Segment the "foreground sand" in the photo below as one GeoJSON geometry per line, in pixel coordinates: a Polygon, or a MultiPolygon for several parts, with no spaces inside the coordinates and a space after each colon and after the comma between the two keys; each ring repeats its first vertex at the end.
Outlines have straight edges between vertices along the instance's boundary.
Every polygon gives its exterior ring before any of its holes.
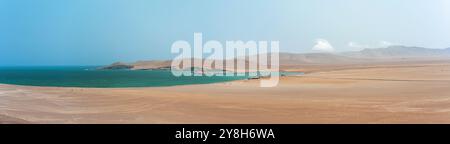
{"type": "Polygon", "coordinates": [[[422,63],[395,65],[374,65],[366,67],[348,68],[323,71],[318,70],[303,76],[282,77],[279,87],[269,88],[258,88],[259,80],[254,80],[215,84],[151,88],[97,89],[75,88],[51,88],[5,85],[0,85],[0,122],[33,123],[450,123],[450,62],[435,62],[426,64],[422,63]]]}

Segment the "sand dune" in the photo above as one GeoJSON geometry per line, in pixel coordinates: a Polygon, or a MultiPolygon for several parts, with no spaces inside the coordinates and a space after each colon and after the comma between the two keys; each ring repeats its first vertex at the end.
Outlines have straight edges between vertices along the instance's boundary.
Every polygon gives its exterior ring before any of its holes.
{"type": "Polygon", "coordinates": [[[279,86],[272,88],[259,88],[259,80],[248,80],[214,84],[150,88],[91,89],[81,88],[61,88],[0,85],[0,115],[21,119],[33,123],[450,123],[450,62],[429,62],[382,64],[358,66],[343,66],[317,67],[314,71],[303,76],[297,76],[283,77],[279,86]]]}
{"type": "Polygon", "coordinates": [[[26,121],[21,119],[11,117],[3,115],[0,115],[0,124],[25,124],[30,123],[26,121]]]}

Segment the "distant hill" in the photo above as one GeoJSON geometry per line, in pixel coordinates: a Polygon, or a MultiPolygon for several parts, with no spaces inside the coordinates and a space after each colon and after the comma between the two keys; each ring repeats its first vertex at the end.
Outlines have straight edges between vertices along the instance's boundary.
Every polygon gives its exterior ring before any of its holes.
{"type": "MultiPolygon", "coordinates": [[[[396,46],[392,46],[385,48],[365,49],[360,51],[354,52],[332,53],[306,53],[302,54],[288,53],[279,53],[280,66],[284,67],[289,66],[316,65],[344,65],[359,64],[390,61],[397,61],[420,60],[426,59],[429,60],[443,59],[450,60],[450,48],[444,49],[433,49],[418,47],[396,46]]],[[[167,69],[171,67],[171,60],[157,61],[140,61],[132,63],[125,63],[119,62],[100,68],[103,69],[130,69],[135,70],[158,69],[167,69]]],[[[226,60],[228,63],[233,62],[242,62],[247,65],[254,62],[248,60],[248,57],[240,57],[238,58],[226,60]]],[[[233,67],[226,66],[225,70],[233,70],[233,67]]],[[[222,68],[216,68],[214,65],[208,69],[224,69],[222,68]]],[[[201,65],[192,65],[192,67],[201,67],[201,65]]],[[[258,55],[250,56],[251,57],[255,57],[258,55]]]]}
{"type": "Polygon", "coordinates": [[[280,64],[283,65],[307,64],[325,64],[346,63],[352,63],[364,61],[364,59],[356,58],[328,53],[310,53],[302,54],[284,53],[280,53],[279,57],[280,59],[280,64]]]}
{"type": "Polygon", "coordinates": [[[419,47],[396,46],[391,46],[386,48],[366,49],[356,52],[349,52],[341,53],[341,56],[342,55],[355,58],[364,58],[383,59],[404,58],[446,58],[444,57],[450,58],[450,48],[444,49],[434,49],[419,47]]]}
{"type": "Polygon", "coordinates": [[[98,69],[107,69],[112,70],[127,69],[132,69],[134,66],[132,64],[128,64],[121,62],[116,62],[112,64],[107,66],[101,67],[98,69]]]}
{"type": "MultiPolygon", "coordinates": [[[[280,65],[286,65],[309,64],[325,64],[348,63],[353,63],[358,62],[363,60],[361,59],[354,58],[343,56],[327,53],[312,53],[302,54],[284,53],[280,53],[279,57],[280,65]]],[[[103,67],[100,69],[130,69],[137,70],[154,69],[171,68],[171,63],[170,59],[165,61],[140,61],[132,63],[117,62],[108,66],[103,67]]],[[[247,65],[252,62],[247,59],[243,58],[238,58],[233,61],[235,62],[242,61],[247,65]]],[[[226,63],[232,63],[233,59],[228,59],[230,60],[226,60],[226,63]]],[[[214,64],[212,69],[217,69],[214,64]]],[[[192,65],[194,67],[200,67],[202,66],[192,65]]],[[[231,67],[227,66],[227,69],[232,69],[231,67]]]]}
{"type": "Polygon", "coordinates": [[[171,64],[171,60],[159,61],[154,60],[152,61],[139,61],[132,64],[133,65],[133,69],[157,69],[166,68],[170,68],[171,64]]]}

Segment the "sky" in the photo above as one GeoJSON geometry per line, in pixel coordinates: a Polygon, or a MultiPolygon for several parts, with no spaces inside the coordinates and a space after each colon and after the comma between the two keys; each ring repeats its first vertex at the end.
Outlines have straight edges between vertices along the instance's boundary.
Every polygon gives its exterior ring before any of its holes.
{"type": "Polygon", "coordinates": [[[450,47],[450,0],[244,0],[106,0],[0,0],[0,66],[29,65],[100,65],[109,64],[117,61],[130,62],[141,60],[159,60],[172,58],[176,55],[170,53],[170,48],[173,42],[180,40],[193,41],[193,33],[202,32],[204,41],[215,40],[222,42],[233,40],[280,41],[280,51],[297,53],[320,52],[335,52],[359,50],[366,48],[386,47],[390,45],[397,45],[418,46],[432,48],[445,48],[450,47]]]}

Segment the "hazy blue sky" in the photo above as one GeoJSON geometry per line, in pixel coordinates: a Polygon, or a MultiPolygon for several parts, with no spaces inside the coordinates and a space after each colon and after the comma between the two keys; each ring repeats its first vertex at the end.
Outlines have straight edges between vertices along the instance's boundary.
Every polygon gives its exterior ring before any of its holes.
{"type": "Polygon", "coordinates": [[[444,0],[219,0],[114,0],[0,0],[0,65],[93,65],[106,64],[117,61],[132,61],[146,59],[166,59],[175,56],[170,53],[170,45],[177,40],[188,40],[192,41],[194,32],[202,32],[205,40],[218,40],[223,42],[227,40],[279,40],[281,51],[302,53],[303,52],[313,52],[313,48],[319,40],[319,45],[331,46],[336,51],[356,50],[365,47],[380,47],[392,44],[410,45],[437,48],[450,47],[450,0],[444,0]]]}

